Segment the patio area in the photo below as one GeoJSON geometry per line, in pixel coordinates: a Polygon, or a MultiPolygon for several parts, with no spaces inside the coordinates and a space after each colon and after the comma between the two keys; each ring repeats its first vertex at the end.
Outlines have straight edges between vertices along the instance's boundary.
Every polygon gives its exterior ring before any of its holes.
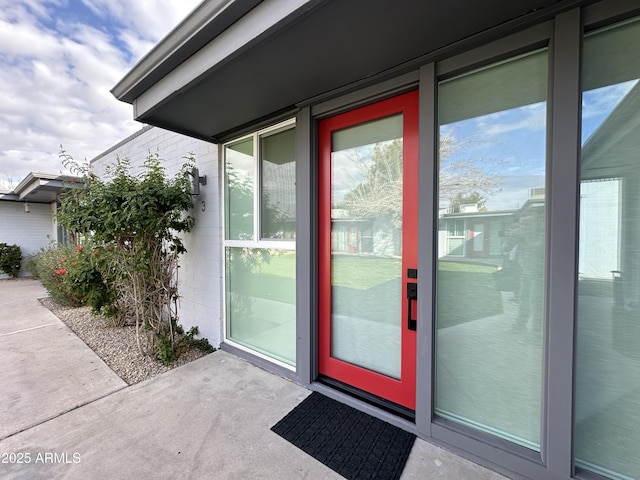
{"type": "MultiPolygon", "coordinates": [[[[155,478],[230,478],[325,479],[342,477],[270,431],[271,427],[309,394],[309,390],[268,372],[224,351],[219,351],[141,383],[128,387],[74,334],[36,299],[47,294],[36,280],[0,281],[0,370],[4,384],[0,394],[0,451],[3,456],[0,465],[0,477],[12,479],[56,478],[146,478],[152,471],[155,478]]],[[[414,445],[402,479],[447,478],[483,480],[505,478],[440,448],[418,439],[414,445]]]]}

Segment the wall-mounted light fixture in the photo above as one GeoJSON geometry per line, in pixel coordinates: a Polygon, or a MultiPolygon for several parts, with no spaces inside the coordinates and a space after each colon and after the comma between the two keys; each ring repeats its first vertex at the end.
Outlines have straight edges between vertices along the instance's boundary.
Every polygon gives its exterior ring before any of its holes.
{"type": "Polygon", "coordinates": [[[30,210],[29,205],[30,204],[26,203],[24,205],[24,212],[26,213],[30,213],[30,210]]]}
{"type": "Polygon", "coordinates": [[[192,182],[191,195],[200,195],[200,185],[207,185],[207,175],[201,176],[199,175],[199,171],[197,167],[194,167],[191,172],[192,178],[192,182]]]}

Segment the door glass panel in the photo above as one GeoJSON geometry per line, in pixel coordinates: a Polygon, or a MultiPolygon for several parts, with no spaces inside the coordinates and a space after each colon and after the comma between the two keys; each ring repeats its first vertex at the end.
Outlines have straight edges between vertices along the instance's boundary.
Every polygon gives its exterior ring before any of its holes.
{"type": "Polygon", "coordinates": [[[640,227],[637,220],[640,208],[640,19],[590,34],[584,40],[582,115],[583,138],[581,159],[578,303],[576,369],[575,445],[576,465],[613,479],[640,478],[640,342],[640,227]]]}
{"type": "Polygon", "coordinates": [[[396,115],[337,131],[332,133],[331,178],[331,288],[332,303],[331,326],[331,357],[395,378],[400,378],[401,308],[401,253],[403,171],[402,127],[403,115],[396,115]]]}
{"type": "Polygon", "coordinates": [[[438,193],[439,199],[439,224],[436,287],[436,381],[435,410],[438,415],[536,450],[540,447],[545,244],[545,211],[547,54],[545,50],[516,58],[440,83],[438,91],[439,137],[438,193]]]}

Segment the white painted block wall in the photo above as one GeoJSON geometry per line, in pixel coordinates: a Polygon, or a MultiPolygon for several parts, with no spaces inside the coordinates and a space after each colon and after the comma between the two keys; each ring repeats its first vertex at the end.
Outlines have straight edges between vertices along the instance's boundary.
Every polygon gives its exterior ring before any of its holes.
{"type": "Polygon", "coordinates": [[[140,131],[91,161],[93,172],[102,177],[107,166],[115,163],[117,158],[129,158],[132,168],[142,165],[148,154],[158,152],[168,176],[173,176],[185,162],[184,156],[192,152],[201,176],[207,175],[207,185],[200,186],[200,195],[194,198],[195,204],[192,215],[195,219],[195,226],[192,231],[184,235],[184,243],[188,253],[180,257],[179,280],[179,321],[186,330],[197,324],[201,337],[206,337],[214,347],[218,347],[222,340],[222,274],[223,270],[222,253],[222,240],[221,211],[219,189],[218,147],[214,144],[198,140],[154,127],[146,127],[140,131]]]}
{"type": "MultiPolygon", "coordinates": [[[[52,205],[29,203],[29,213],[25,213],[25,204],[20,202],[6,201],[0,201],[0,243],[20,246],[23,257],[36,253],[41,249],[50,246],[56,239],[52,217],[52,205]]],[[[20,276],[31,275],[21,267],[20,276]]],[[[0,278],[9,278],[6,274],[0,273],[0,278]]]]}

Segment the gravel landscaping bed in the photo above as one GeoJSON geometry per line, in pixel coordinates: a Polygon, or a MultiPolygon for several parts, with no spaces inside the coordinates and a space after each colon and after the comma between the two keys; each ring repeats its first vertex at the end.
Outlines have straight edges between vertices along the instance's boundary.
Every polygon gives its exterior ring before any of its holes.
{"type": "Polygon", "coordinates": [[[140,354],[136,342],[135,327],[131,326],[121,327],[112,327],[104,317],[92,315],[89,307],[62,307],[47,297],[40,299],[41,303],[59,318],[105,362],[111,369],[130,385],[140,382],[206,355],[206,353],[196,347],[190,346],[180,350],[178,358],[166,366],[150,356],[140,354]]]}

